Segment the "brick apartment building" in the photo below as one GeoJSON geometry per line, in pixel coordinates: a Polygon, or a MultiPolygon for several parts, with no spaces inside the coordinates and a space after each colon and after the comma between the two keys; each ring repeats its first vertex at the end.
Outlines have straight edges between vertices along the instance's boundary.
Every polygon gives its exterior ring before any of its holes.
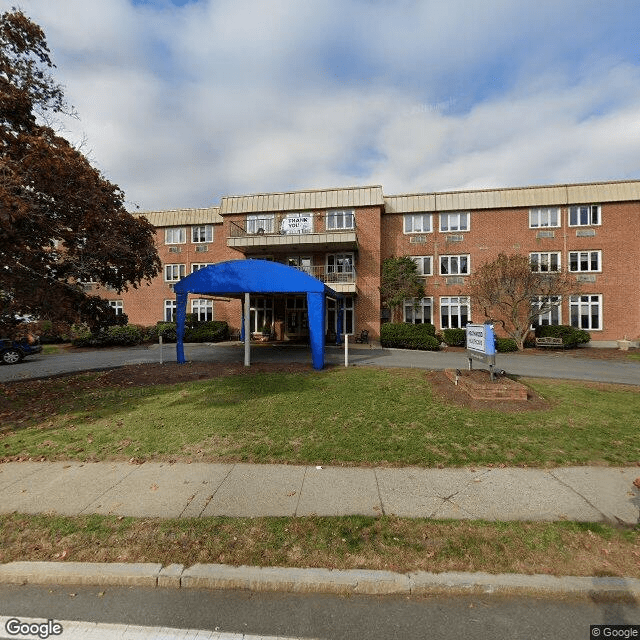
{"type": "MultiPolygon", "coordinates": [[[[613,182],[385,196],[380,186],[374,186],[223,197],[219,207],[141,213],[157,228],[157,246],[163,265],[162,274],[149,284],[122,294],[96,289],[119,311],[127,314],[131,323],[147,325],[172,318],[175,310],[173,286],[179,279],[207,265],[229,260],[258,258],[278,261],[308,272],[345,296],[344,326],[349,334],[366,329],[376,337],[385,318],[379,294],[381,263],[386,257],[409,255],[415,259],[424,278],[426,295],[417,308],[408,300],[402,313],[406,322],[432,322],[438,330],[485,320],[465,295],[466,279],[483,263],[495,259],[500,252],[529,255],[533,268],[541,271],[568,270],[582,283],[581,294],[561,301],[559,309],[540,318],[543,324],[569,324],[589,331],[593,344],[608,344],[626,337],[638,345],[640,332],[640,181],[613,182]]],[[[284,295],[251,299],[251,331],[258,332],[264,324],[280,327],[281,340],[303,339],[308,333],[304,296],[284,295]]],[[[190,299],[188,311],[203,319],[227,320],[232,328],[239,329],[242,311],[238,300],[208,297],[190,299]]],[[[328,334],[336,329],[336,305],[329,299],[326,320],[328,334]]]]}

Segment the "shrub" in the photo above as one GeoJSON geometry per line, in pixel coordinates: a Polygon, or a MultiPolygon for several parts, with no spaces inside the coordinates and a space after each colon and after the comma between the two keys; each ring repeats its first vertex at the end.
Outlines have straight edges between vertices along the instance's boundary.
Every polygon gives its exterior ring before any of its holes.
{"type": "Polygon", "coordinates": [[[143,333],[139,326],[127,324],[123,326],[117,325],[108,327],[103,333],[104,335],[104,341],[106,345],[128,346],[140,344],[143,340],[143,333]]]}
{"type": "Polygon", "coordinates": [[[535,333],[536,337],[562,337],[564,348],[574,348],[581,344],[587,344],[590,340],[590,336],[588,332],[568,325],[547,325],[537,327],[535,333]]]}
{"type": "Polygon", "coordinates": [[[383,347],[412,349],[425,350],[439,350],[439,340],[435,337],[435,327],[430,324],[386,323],[381,328],[380,340],[383,347]]]}
{"type": "Polygon", "coordinates": [[[217,342],[224,341],[229,339],[229,327],[227,323],[223,321],[210,321],[195,323],[192,328],[185,329],[185,342],[217,342]]]}
{"type": "Polygon", "coordinates": [[[496,338],[496,351],[501,353],[512,352],[518,351],[518,347],[516,341],[511,338],[496,338]]]}
{"type": "Polygon", "coordinates": [[[176,322],[158,322],[156,326],[157,333],[157,337],[161,335],[164,342],[175,342],[177,337],[176,328],[176,322]]]}
{"type": "Polygon", "coordinates": [[[466,346],[466,333],[465,329],[461,328],[454,328],[452,329],[445,329],[443,332],[443,341],[449,346],[466,346]]]}

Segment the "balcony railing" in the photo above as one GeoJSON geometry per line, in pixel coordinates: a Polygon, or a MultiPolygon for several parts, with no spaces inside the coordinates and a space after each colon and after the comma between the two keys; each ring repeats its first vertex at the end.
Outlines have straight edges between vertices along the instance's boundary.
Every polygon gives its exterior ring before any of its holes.
{"type": "Polygon", "coordinates": [[[330,286],[333,284],[355,284],[356,280],[356,272],[353,267],[349,270],[337,271],[335,267],[321,266],[299,266],[291,265],[291,266],[316,278],[322,282],[330,286]]]}
{"type": "Polygon", "coordinates": [[[229,237],[264,236],[279,236],[302,235],[318,233],[353,233],[356,229],[355,215],[350,211],[340,211],[324,214],[298,214],[284,213],[264,214],[247,217],[244,223],[230,222],[229,237]]]}

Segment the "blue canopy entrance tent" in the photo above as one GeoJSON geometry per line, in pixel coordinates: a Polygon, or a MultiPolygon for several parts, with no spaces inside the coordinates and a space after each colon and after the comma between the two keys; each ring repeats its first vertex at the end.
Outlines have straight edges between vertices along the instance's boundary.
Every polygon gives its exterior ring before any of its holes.
{"type": "MultiPolygon", "coordinates": [[[[295,268],[269,261],[252,259],[223,262],[200,269],[182,279],[173,286],[176,296],[177,342],[177,363],[184,363],[184,335],[188,294],[215,295],[244,298],[244,316],[245,364],[249,365],[249,355],[250,333],[247,329],[249,325],[249,295],[290,294],[306,294],[309,329],[312,354],[313,369],[323,369],[324,363],[326,297],[342,301],[342,294],[335,292],[319,280],[295,268]]],[[[342,332],[341,322],[342,314],[338,312],[338,341],[342,332]]]]}

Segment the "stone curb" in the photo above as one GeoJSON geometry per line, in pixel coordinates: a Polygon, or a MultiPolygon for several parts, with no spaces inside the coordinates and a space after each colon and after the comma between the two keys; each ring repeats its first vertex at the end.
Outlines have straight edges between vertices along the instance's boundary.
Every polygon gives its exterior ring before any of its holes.
{"type": "Polygon", "coordinates": [[[594,600],[610,599],[640,602],[640,578],[613,578],[452,572],[440,573],[418,572],[405,574],[375,570],[334,570],[319,568],[297,568],[234,566],[215,564],[197,564],[187,568],[178,563],[163,567],[160,563],[19,562],[0,564],[0,584],[18,584],[108,586],[138,586],[172,588],[240,589],[254,591],[271,591],[301,593],[392,595],[513,595],[558,598],[584,598],[594,600]]]}

